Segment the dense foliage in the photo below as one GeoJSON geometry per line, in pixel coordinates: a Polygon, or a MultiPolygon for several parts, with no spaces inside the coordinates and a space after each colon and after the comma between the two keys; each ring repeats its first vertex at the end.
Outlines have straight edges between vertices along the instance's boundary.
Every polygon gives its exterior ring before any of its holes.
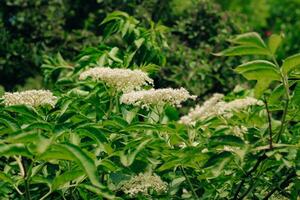
{"type": "MultiPolygon", "coordinates": [[[[284,45],[282,36],[273,34],[264,41],[259,34],[252,32],[226,38],[232,45],[228,48],[214,54],[216,60],[234,56],[247,57],[233,66],[235,73],[256,84],[253,89],[237,87],[230,92],[222,94],[216,93],[203,103],[199,102],[192,92],[183,88],[157,88],[157,80],[153,80],[169,57],[165,53],[166,43],[168,35],[166,27],[150,20],[144,21],[120,11],[114,11],[101,22],[103,38],[98,46],[84,48],[72,62],[65,60],[61,54],[47,57],[42,67],[45,81],[51,90],[30,90],[12,93],[8,92],[2,96],[0,104],[0,181],[0,194],[2,199],[162,199],[296,199],[300,195],[299,186],[299,78],[300,55],[296,54],[286,57],[281,63],[277,54],[279,47],[284,45]],[[187,101],[195,101],[198,105],[183,116],[178,108],[187,101]]],[[[184,36],[184,32],[178,32],[178,39],[184,36]]],[[[220,15],[213,14],[218,20],[220,15]]]]}
{"type": "Polygon", "coordinates": [[[43,61],[43,55],[52,56],[59,52],[67,60],[72,60],[82,47],[97,45],[105,31],[103,26],[99,25],[107,13],[117,10],[125,11],[136,18],[142,23],[149,28],[149,20],[168,27],[169,36],[167,38],[168,47],[161,52],[167,61],[159,64],[166,66],[154,77],[160,87],[170,86],[176,87],[183,86],[198,95],[204,95],[218,91],[222,92],[231,90],[237,82],[236,75],[224,67],[233,61],[222,59],[216,59],[210,54],[223,48],[225,44],[225,38],[232,34],[238,33],[240,28],[236,26],[233,19],[216,4],[208,0],[166,1],[153,0],[141,1],[134,0],[130,1],[121,0],[117,2],[113,1],[98,1],[94,0],[84,1],[55,1],[8,0],[0,3],[1,23],[1,43],[0,84],[5,86],[6,90],[17,90],[16,85],[25,85],[25,88],[34,88],[41,87],[40,68],[43,61]],[[205,83],[198,85],[198,81],[206,79],[205,83]],[[27,77],[37,77],[32,79],[27,77]]]}

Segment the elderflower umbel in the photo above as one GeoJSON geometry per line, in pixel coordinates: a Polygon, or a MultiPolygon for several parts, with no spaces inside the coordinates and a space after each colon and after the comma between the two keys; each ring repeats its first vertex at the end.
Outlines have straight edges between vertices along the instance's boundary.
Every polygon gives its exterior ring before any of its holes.
{"type": "Polygon", "coordinates": [[[121,102],[122,103],[136,106],[140,106],[143,108],[149,108],[150,106],[157,105],[161,105],[168,104],[179,107],[182,102],[187,100],[190,99],[194,99],[197,97],[193,95],[190,95],[188,91],[186,89],[182,88],[178,89],[166,88],[164,89],[154,89],[138,91],[133,91],[122,95],[120,100],[121,102]]]}
{"type": "Polygon", "coordinates": [[[153,80],[144,72],[140,70],[134,69],[136,70],[124,69],[115,68],[103,67],[96,67],[87,70],[80,74],[79,79],[82,80],[86,79],[90,77],[94,80],[99,80],[104,82],[110,87],[112,87],[119,91],[125,92],[129,92],[135,90],[140,90],[143,85],[153,84],[153,80]]]}
{"type": "Polygon", "coordinates": [[[215,106],[221,104],[218,104],[222,99],[225,96],[222,94],[215,93],[211,98],[204,102],[202,106],[198,105],[193,109],[192,108],[188,114],[188,115],[181,117],[180,122],[184,124],[192,124],[196,122],[198,120],[203,120],[210,117],[215,115],[218,114],[219,110],[220,110],[219,106],[215,106]]]}
{"type": "Polygon", "coordinates": [[[28,91],[10,93],[8,92],[5,93],[2,98],[4,99],[4,103],[6,106],[17,105],[28,105],[34,107],[36,107],[42,105],[49,105],[52,107],[54,107],[56,103],[57,97],[53,96],[52,92],[51,92],[48,90],[26,90],[28,91]]]}
{"type": "Polygon", "coordinates": [[[243,109],[253,105],[263,105],[263,102],[251,97],[247,97],[242,99],[237,99],[227,103],[224,106],[224,111],[243,110],[241,109],[243,109]]]}
{"type": "Polygon", "coordinates": [[[250,97],[248,97],[241,99],[237,99],[230,102],[226,102],[222,100],[223,96],[223,95],[219,94],[215,94],[212,98],[208,99],[202,106],[197,105],[196,108],[190,110],[190,112],[185,116],[181,117],[181,118],[179,122],[183,124],[189,125],[193,125],[198,121],[204,120],[208,118],[213,116],[222,115],[225,117],[231,117],[232,113],[230,112],[242,110],[250,106],[257,105],[263,105],[263,102],[254,98],[250,97]]]}
{"type": "Polygon", "coordinates": [[[141,194],[147,196],[150,189],[152,189],[158,193],[163,193],[167,191],[167,183],[162,181],[160,177],[154,174],[155,175],[148,174],[144,174],[140,173],[139,175],[135,176],[123,185],[121,188],[122,191],[127,194],[131,197],[138,196],[136,195],[141,194]]]}

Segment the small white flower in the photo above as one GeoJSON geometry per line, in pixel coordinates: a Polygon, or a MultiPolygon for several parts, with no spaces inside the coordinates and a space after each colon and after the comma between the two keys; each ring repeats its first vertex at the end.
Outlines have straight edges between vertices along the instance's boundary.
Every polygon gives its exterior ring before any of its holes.
{"type": "Polygon", "coordinates": [[[216,115],[220,112],[221,106],[221,104],[218,104],[222,99],[225,96],[222,94],[215,93],[211,98],[204,102],[202,106],[197,105],[193,110],[192,108],[188,114],[188,115],[181,117],[180,122],[180,123],[185,124],[195,124],[197,120],[203,120],[212,116],[216,115]]]}
{"type": "Polygon", "coordinates": [[[149,189],[152,189],[158,193],[163,193],[167,191],[167,183],[162,181],[160,177],[154,174],[155,175],[148,174],[144,174],[140,173],[139,175],[135,176],[123,185],[121,188],[122,191],[127,194],[131,197],[137,196],[139,194],[145,195],[145,196],[149,195],[149,189]]]}
{"type": "Polygon", "coordinates": [[[247,127],[246,127],[242,125],[240,126],[234,126],[232,127],[232,131],[234,134],[235,135],[241,137],[243,137],[245,133],[247,133],[248,130],[247,127]]]}
{"type": "Polygon", "coordinates": [[[53,107],[55,106],[57,99],[57,97],[53,96],[52,92],[51,92],[48,90],[26,90],[28,91],[10,93],[8,92],[5,93],[2,98],[4,99],[4,103],[6,106],[17,105],[28,105],[34,107],[40,106],[43,105],[49,105],[53,107]]]}
{"type": "Polygon", "coordinates": [[[96,67],[87,70],[80,74],[79,78],[80,80],[84,80],[90,77],[95,81],[99,80],[104,82],[105,83],[110,87],[112,87],[119,91],[125,92],[129,92],[135,90],[140,90],[142,86],[150,84],[153,84],[153,80],[144,72],[140,70],[134,69],[136,70],[126,69],[115,68],[103,67],[96,67]]]}
{"type": "Polygon", "coordinates": [[[219,94],[214,94],[211,98],[206,101],[202,106],[197,105],[194,109],[191,109],[189,113],[181,118],[179,122],[183,124],[190,125],[195,125],[196,122],[199,121],[207,119],[211,117],[221,115],[228,118],[232,116],[232,112],[242,110],[250,106],[257,105],[261,106],[264,103],[261,101],[251,97],[247,97],[242,99],[238,99],[228,102],[226,102],[222,100],[224,96],[225,95],[219,94]]]}
{"type": "Polygon", "coordinates": [[[122,95],[120,100],[121,102],[122,103],[136,106],[140,106],[144,108],[149,108],[150,106],[157,105],[163,105],[168,104],[179,107],[182,102],[187,100],[190,99],[195,99],[196,97],[197,96],[190,95],[188,91],[186,89],[182,88],[178,89],[167,88],[165,89],[154,89],[130,92],[122,95]]]}

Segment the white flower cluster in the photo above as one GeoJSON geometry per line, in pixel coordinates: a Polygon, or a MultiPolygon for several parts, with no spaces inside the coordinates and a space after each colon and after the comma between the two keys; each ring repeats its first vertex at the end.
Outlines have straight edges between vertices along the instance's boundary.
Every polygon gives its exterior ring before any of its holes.
{"type": "Polygon", "coordinates": [[[193,95],[190,95],[188,91],[186,89],[182,88],[178,89],[166,88],[164,89],[154,89],[138,91],[133,91],[122,95],[120,101],[125,104],[137,106],[141,106],[143,108],[148,108],[153,105],[161,105],[168,104],[179,107],[182,102],[187,100],[190,99],[194,99],[197,97],[193,95]]]}
{"type": "Polygon", "coordinates": [[[145,195],[145,196],[149,194],[149,189],[152,189],[158,193],[163,193],[167,191],[167,183],[162,181],[160,177],[154,174],[155,175],[148,174],[144,174],[140,173],[139,175],[135,176],[123,185],[121,188],[122,191],[127,194],[131,197],[133,197],[139,194],[145,195]]]}
{"type": "Polygon", "coordinates": [[[246,132],[247,134],[248,128],[242,125],[240,126],[233,126],[231,131],[233,131],[231,132],[235,134],[234,135],[241,137],[243,137],[246,132]]]}
{"type": "Polygon", "coordinates": [[[216,93],[211,98],[204,102],[202,106],[198,105],[193,109],[192,108],[188,114],[188,115],[181,117],[180,122],[184,124],[193,124],[197,121],[199,120],[203,120],[210,117],[214,116],[218,114],[220,109],[219,106],[217,106],[219,102],[223,99],[224,96],[225,95],[216,93]]]}
{"type": "Polygon", "coordinates": [[[197,105],[194,109],[191,109],[189,113],[185,116],[181,117],[180,122],[180,123],[188,125],[193,125],[198,121],[204,120],[209,118],[213,116],[222,115],[226,117],[231,117],[233,111],[237,111],[242,110],[250,106],[255,105],[263,105],[263,102],[254,98],[250,97],[248,97],[241,99],[237,99],[230,102],[226,102],[222,100],[224,96],[225,95],[219,94],[214,94],[211,98],[206,101],[202,106],[197,105]]]}
{"type": "Polygon", "coordinates": [[[255,105],[264,105],[262,101],[256,99],[251,97],[247,97],[242,99],[237,99],[227,103],[224,103],[224,107],[223,108],[224,112],[226,111],[241,110],[250,106],[255,105]]]}
{"type": "Polygon", "coordinates": [[[129,92],[135,90],[140,90],[143,85],[153,84],[153,80],[144,72],[140,70],[121,69],[117,68],[101,67],[96,67],[87,70],[80,74],[79,79],[82,80],[86,79],[90,77],[94,80],[100,80],[104,82],[110,87],[112,87],[119,91],[125,92],[129,92]]]}
{"type": "Polygon", "coordinates": [[[53,96],[52,92],[51,92],[47,90],[26,90],[28,91],[10,93],[8,92],[5,93],[2,98],[4,99],[4,103],[6,106],[17,105],[28,105],[33,107],[37,107],[41,105],[49,105],[53,107],[55,106],[57,99],[57,97],[53,96]]]}

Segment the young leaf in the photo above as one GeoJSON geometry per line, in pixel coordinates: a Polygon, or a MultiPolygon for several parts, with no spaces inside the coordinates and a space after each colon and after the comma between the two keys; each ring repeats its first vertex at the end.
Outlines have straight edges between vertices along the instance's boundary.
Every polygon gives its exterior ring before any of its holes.
{"type": "Polygon", "coordinates": [[[133,152],[126,155],[124,151],[123,150],[120,154],[120,160],[123,165],[127,167],[131,165],[134,161],[136,156],[146,145],[146,144],[150,142],[150,139],[143,141],[133,152]]]}
{"type": "Polygon", "coordinates": [[[283,73],[287,74],[291,71],[295,69],[295,68],[300,66],[300,53],[298,54],[296,54],[287,58],[283,61],[282,68],[283,73]]]}
{"type": "Polygon", "coordinates": [[[268,101],[271,105],[273,104],[277,104],[277,106],[280,101],[281,101],[281,97],[284,96],[285,92],[284,94],[284,89],[283,84],[281,84],[277,86],[272,92],[269,98],[268,97],[268,101]]]}
{"type": "Polygon", "coordinates": [[[77,178],[84,175],[84,172],[81,170],[73,170],[64,173],[58,176],[56,176],[51,185],[51,190],[54,191],[58,189],[60,189],[60,187],[65,185],[71,181],[72,181],[77,178]]]}
{"type": "Polygon", "coordinates": [[[282,41],[282,37],[281,35],[273,34],[272,34],[269,39],[268,42],[268,46],[272,54],[274,54],[280,45],[282,41]]]}
{"type": "Polygon", "coordinates": [[[236,72],[241,74],[248,80],[256,80],[257,82],[256,86],[255,87],[255,95],[258,99],[261,95],[269,86],[272,81],[276,80],[280,81],[281,79],[280,73],[279,71],[274,64],[268,61],[262,60],[256,60],[254,61],[248,62],[239,66],[235,69],[236,72]]]}
{"type": "Polygon", "coordinates": [[[251,33],[247,33],[238,35],[234,38],[228,41],[235,44],[243,45],[252,46],[258,47],[265,48],[266,48],[266,46],[264,42],[258,33],[254,32],[249,32],[251,33]]]}
{"type": "Polygon", "coordinates": [[[231,47],[221,52],[213,54],[216,56],[234,56],[251,55],[270,55],[270,54],[269,50],[264,48],[253,46],[233,46],[235,47],[231,47]]]}

